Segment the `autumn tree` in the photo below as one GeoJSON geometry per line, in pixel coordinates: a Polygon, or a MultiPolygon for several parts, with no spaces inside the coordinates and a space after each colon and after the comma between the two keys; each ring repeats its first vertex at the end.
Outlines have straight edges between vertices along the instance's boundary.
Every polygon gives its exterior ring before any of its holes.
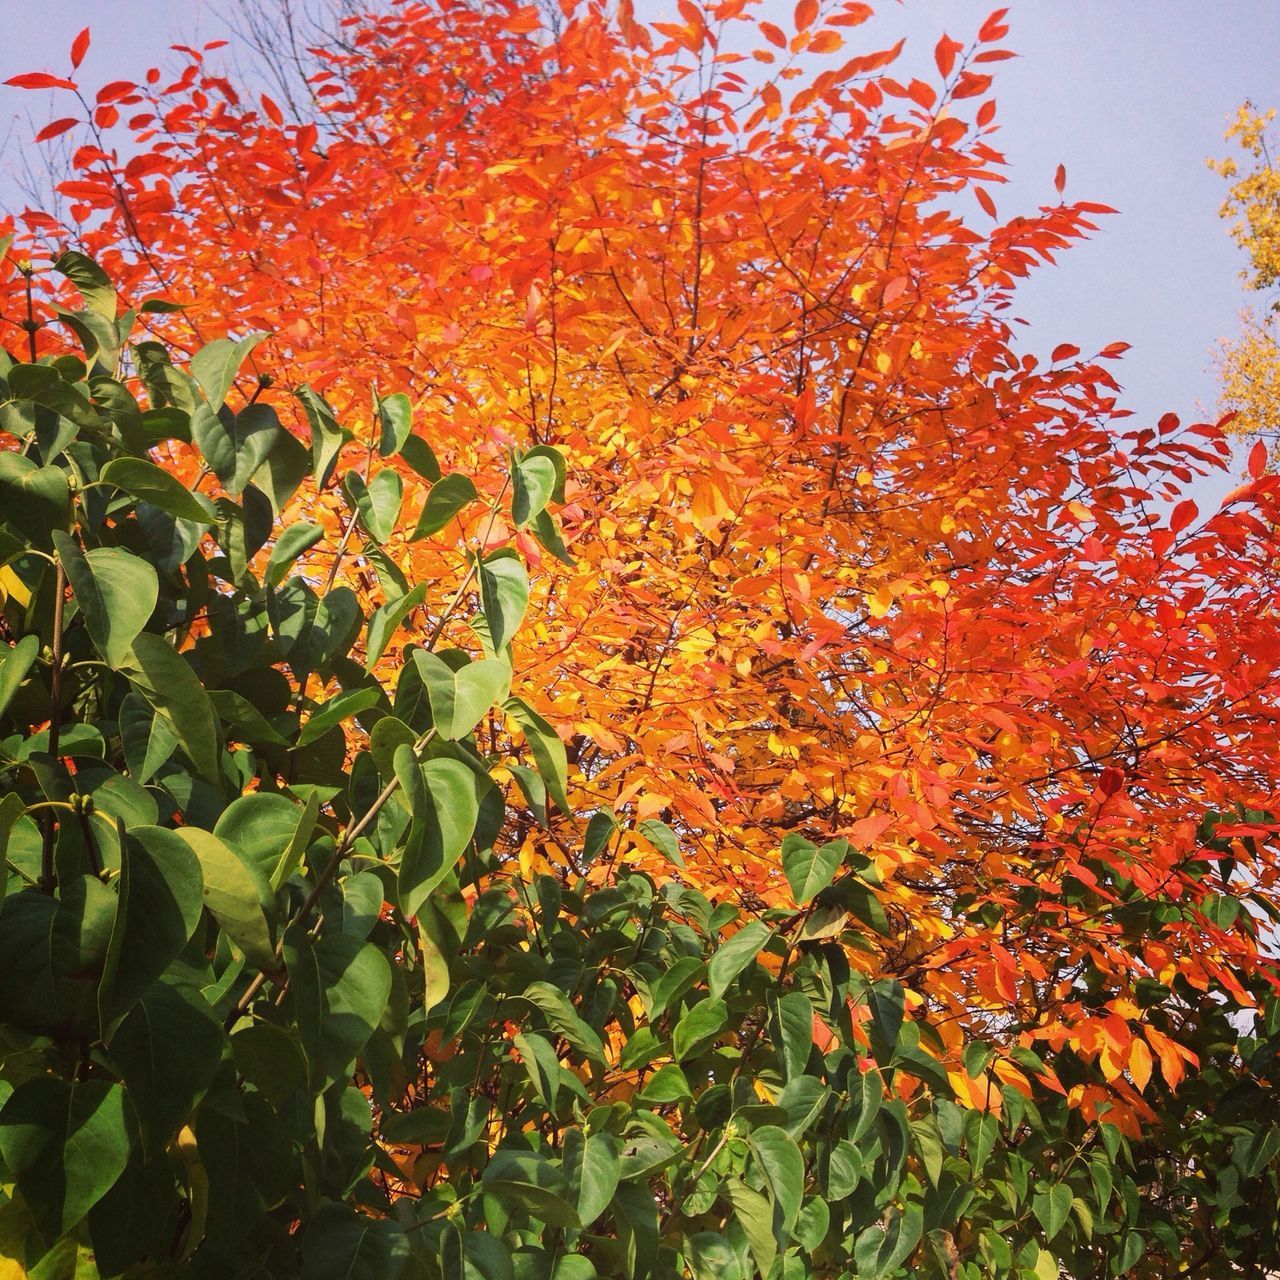
{"type": "MultiPolygon", "coordinates": [[[[1086,354],[1062,341],[1044,359],[1013,350],[1017,282],[1093,230],[1105,206],[1052,195],[1034,212],[1001,211],[993,77],[1007,29],[997,12],[967,41],[941,36],[930,81],[896,77],[897,48],[871,50],[859,39],[869,6],[802,0],[784,28],[729,0],[658,22],[566,2],[555,24],[516,4],[405,3],[355,19],[316,58],[310,106],[249,94],[219,70],[217,50],[193,50],[172,84],[156,71],[88,93],[48,75],[23,78],[77,95],[45,136],[81,130],[67,228],[32,210],[18,220],[28,240],[90,251],[131,299],[166,303],[138,320],[183,357],[226,333],[271,332],[250,357],[235,393],[333,451],[280,510],[324,535],[313,572],[350,590],[361,614],[402,609],[409,642],[474,645],[465,618],[500,606],[505,585],[483,565],[526,560],[535,571],[527,624],[512,639],[513,666],[527,674],[538,744],[495,716],[483,730],[529,807],[496,841],[497,862],[523,883],[577,876],[584,823],[609,831],[587,878],[606,887],[636,870],[765,921],[781,912],[865,982],[891,984],[960,1105],[978,1111],[1056,1092],[1073,1124],[1167,1145],[1206,1115],[1201,1083],[1219,1069],[1224,1007],[1252,1017],[1274,993],[1276,692],[1280,669],[1275,516],[1280,487],[1257,466],[1219,511],[1200,513],[1185,487],[1230,457],[1218,425],[1129,421],[1108,368],[1125,344],[1086,354]],[[393,449],[383,485],[409,516],[371,533],[369,464],[386,429],[367,388],[405,388],[426,453],[393,449]],[[259,358],[312,390],[299,401],[254,369],[259,358]],[[563,790],[540,772],[563,751],[563,790]]],[[[165,439],[164,467],[194,488],[226,482],[199,439],[165,439]]],[[[870,1003],[813,1031],[869,1044],[870,1003]]],[[[1231,1042],[1220,1069],[1252,1072],[1253,1050],[1231,1042]]],[[[404,657],[400,638],[375,655],[389,674],[404,657]]],[[[20,281],[10,279],[4,319],[22,316],[20,281]]],[[[36,355],[57,350],[50,330],[36,326],[36,355]]],[[[133,371],[156,380],[143,342],[133,371]]],[[[1238,1211],[1224,1181],[1216,1213],[1238,1211]]],[[[1262,1058],[1249,1087],[1271,1087],[1262,1058]]]]}
{"type": "MultiPolygon", "coordinates": [[[[1232,238],[1249,256],[1249,270],[1243,275],[1248,289],[1265,299],[1275,290],[1280,253],[1277,218],[1280,207],[1280,182],[1272,163],[1274,109],[1261,109],[1245,102],[1226,133],[1227,140],[1236,142],[1241,154],[1210,162],[1212,168],[1232,184],[1221,215],[1230,221],[1232,238]]],[[[1274,307],[1266,305],[1243,312],[1241,334],[1233,341],[1225,340],[1219,364],[1223,387],[1223,405],[1237,415],[1230,427],[1234,432],[1261,438],[1274,456],[1280,444],[1280,344],[1276,336],[1274,307]]]]}

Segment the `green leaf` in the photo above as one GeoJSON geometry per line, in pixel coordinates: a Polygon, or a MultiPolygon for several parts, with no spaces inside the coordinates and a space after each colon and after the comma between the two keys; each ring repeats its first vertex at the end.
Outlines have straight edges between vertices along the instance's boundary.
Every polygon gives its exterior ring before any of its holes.
{"type": "Polygon", "coordinates": [[[70,536],[59,531],[53,531],[54,544],[90,635],[99,651],[112,668],[120,667],[128,657],[134,640],[145,626],[156,606],[159,596],[158,578],[152,565],[121,548],[105,547],[82,552],[70,536]]]}
{"type": "Polygon", "coordinates": [[[548,456],[527,456],[515,464],[512,474],[513,486],[512,517],[517,528],[522,528],[544,510],[550,500],[557,481],[556,467],[548,456]]]}
{"type": "Polygon", "coordinates": [[[686,1257],[695,1280],[744,1280],[742,1265],[734,1249],[724,1235],[711,1231],[701,1231],[689,1236],[686,1257]]]}
{"type": "Polygon", "coordinates": [[[206,1093],[218,1069],[227,1036],[201,994],[159,982],[154,984],[123,1020],[110,1041],[109,1052],[126,1085],[129,1099],[140,1125],[144,1146],[150,1155],[162,1152],[206,1093]]]}
{"type": "Polygon", "coordinates": [[[724,1185],[734,1211],[734,1215],[745,1236],[761,1277],[769,1277],[777,1252],[777,1242],[771,1226],[772,1218],[771,1206],[765,1197],[736,1178],[728,1178],[724,1185]]]}
{"type": "Polygon", "coordinates": [[[789,1235],[800,1210],[805,1180],[804,1161],[799,1148],[782,1128],[766,1125],[756,1129],[750,1134],[749,1143],[762,1171],[773,1202],[780,1212],[783,1240],[789,1235]]]}
{"type": "Polygon", "coordinates": [[[772,929],[760,920],[750,922],[719,947],[708,964],[708,989],[713,1000],[723,996],[733,982],[744,969],[754,961],[758,953],[773,935],[772,929]]]}
{"type": "Polygon", "coordinates": [[[286,434],[274,409],[266,404],[248,404],[235,416],[226,407],[219,410],[206,404],[198,405],[191,416],[191,434],[194,442],[229,495],[238,497],[269,458],[286,434]]]}
{"type": "Polygon", "coordinates": [[[687,1010],[675,1027],[672,1038],[673,1052],[677,1061],[683,1061],[703,1051],[725,1030],[729,1020],[728,1009],[724,1001],[719,999],[701,1000],[687,1010]]]}
{"type": "Polygon", "coordinates": [[[362,1214],[345,1204],[328,1203],[320,1206],[311,1218],[303,1235],[301,1280],[398,1280],[405,1272],[411,1257],[410,1242],[399,1224],[388,1218],[375,1218],[362,1214]]]}
{"type": "Polygon", "coordinates": [[[871,985],[868,995],[868,1001],[872,1017],[869,1037],[873,1053],[880,1065],[885,1065],[891,1060],[902,1025],[905,1006],[905,993],[901,984],[891,979],[882,979],[871,985]]]}
{"type": "Polygon", "coordinates": [[[522,461],[545,459],[551,463],[555,478],[551,493],[551,501],[562,505],[565,501],[566,464],[563,452],[557,447],[550,445],[538,445],[525,452],[522,461]]]}
{"type": "Polygon", "coordinates": [[[343,490],[366,532],[380,545],[385,544],[395,530],[403,498],[403,483],[398,473],[391,467],[380,469],[367,486],[360,474],[353,471],[348,473],[343,482],[343,490]]]}
{"type": "Polygon", "coordinates": [[[558,1167],[538,1154],[527,1151],[500,1149],[492,1156],[482,1175],[481,1184],[485,1192],[498,1198],[503,1203],[516,1204],[548,1225],[578,1229],[582,1224],[576,1211],[567,1198],[569,1188],[564,1175],[558,1167]]]}
{"type": "Polygon", "coordinates": [[[216,412],[222,405],[244,360],[255,347],[269,335],[263,333],[253,333],[238,341],[226,338],[216,339],[205,346],[191,358],[191,372],[203,390],[210,407],[216,412]]]}
{"type": "Polygon", "coordinates": [[[562,1036],[572,1047],[589,1060],[601,1064],[605,1062],[603,1046],[598,1033],[581,1018],[566,995],[558,988],[546,982],[536,981],[510,998],[525,1001],[533,1005],[543,1014],[551,1028],[562,1036]]]}
{"type": "Polygon", "coordinates": [[[4,713],[34,664],[40,649],[39,638],[33,634],[24,637],[14,645],[5,648],[0,663],[0,717],[4,713]]]}
{"type": "Polygon", "coordinates": [[[243,857],[215,834],[190,826],[183,826],[175,832],[193,852],[199,862],[203,881],[203,904],[231,940],[244,952],[247,959],[258,968],[271,971],[277,968],[269,921],[274,913],[274,898],[269,882],[258,865],[243,857]]]}
{"type": "Polygon", "coordinates": [[[219,719],[229,726],[231,731],[227,736],[240,741],[260,745],[266,744],[284,747],[292,746],[290,741],[277,731],[247,699],[231,690],[218,689],[209,691],[210,701],[219,719]]]}
{"type": "Polygon", "coordinates": [[[861,1072],[850,1083],[850,1092],[852,1096],[850,1141],[857,1142],[870,1130],[883,1103],[884,1095],[884,1078],[878,1069],[873,1067],[861,1072]]]}
{"type": "Polygon", "coordinates": [[[279,584],[300,555],[323,539],[325,530],[319,525],[304,521],[290,524],[282,530],[269,555],[265,577],[265,581],[273,587],[279,584]]]}
{"type": "Polygon", "coordinates": [[[404,595],[379,607],[369,618],[366,645],[365,670],[372,670],[383,655],[394,633],[408,614],[424,602],[427,592],[427,583],[419,583],[404,595]]]}
{"type": "Polygon", "coordinates": [[[117,667],[126,675],[169,726],[201,776],[215,785],[219,784],[218,744],[216,719],[206,691],[187,660],[158,635],[144,632],[136,636],[130,654],[117,667]]]}
{"type": "Polygon", "coordinates": [[[903,1212],[894,1206],[889,1209],[883,1226],[878,1223],[866,1228],[857,1238],[854,1247],[854,1254],[859,1280],[877,1280],[890,1275],[911,1255],[923,1233],[923,1210],[918,1204],[909,1204],[903,1212]]]}
{"type": "Polygon", "coordinates": [[[28,458],[17,452],[0,449],[0,525],[7,525],[34,547],[47,552],[52,548],[51,532],[56,529],[65,531],[68,527],[69,493],[66,473],[58,466],[38,467],[28,458]]]}
{"type": "Polygon", "coordinates": [[[500,653],[512,639],[524,618],[529,599],[529,583],[524,564],[513,550],[505,548],[481,559],[479,569],[482,609],[488,623],[494,649],[500,653]]]}
{"type": "Polygon", "coordinates": [[[288,797],[278,793],[258,792],[240,796],[224,809],[214,827],[214,834],[234,850],[241,860],[257,867],[263,876],[270,879],[292,843],[305,811],[288,797]]]}
{"type": "Polygon", "coordinates": [[[381,431],[379,451],[383,457],[390,457],[399,453],[412,433],[412,406],[409,397],[403,393],[394,393],[387,396],[376,398],[376,411],[381,431]]]}
{"type": "Polygon", "coordinates": [[[313,459],[313,472],[317,489],[324,489],[329,481],[334,464],[343,445],[350,437],[350,433],[339,425],[332,409],[324,398],[305,383],[295,394],[302,405],[310,427],[313,459]]]}
{"type": "Polygon", "coordinates": [[[100,1078],[72,1084],[53,1076],[39,1076],[20,1084],[0,1110],[0,1156],[16,1181],[34,1221],[50,1241],[74,1227],[108,1191],[125,1169],[130,1149],[123,1088],[100,1078]]]}
{"type": "Polygon", "coordinates": [[[1072,1200],[1072,1191],[1066,1183],[1057,1183],[1045,1188],[1041,1188],[1035,1191],[1032,1198],[1032,1206],[1033,1212],[1043,1228],[1047,1242],[1052,1242],[1065,1225],[1070,1215],[1072,1200]]]}
{"type": "Polygon", "coordinates": [[[413,916],[434,888],[448,875],[471,840],[479,816],[480,780],[469,767],[454,759],[440,758],[420,764],[410,746],[400,746],[394,753],[394,768],[413,816],[398,875],[399,906],[406,916],[413,916]]]}
{"type": "Polygon", "coordinates": [[[383,694],[379,688],[366,687],[344,691],[336,695],[316,709],[302,728],[296,744],[300,748],[311,743],[352,717],[377,705],[383,700],[383,694]]]}
{"type": "Polygon", "coordinates": [[[107,273],[92,259],[74,250],[65,250],[53,264],[54,270],[68,278],[81,294],[87,310],[114,324],[117,314],[117,293],[107,273]]]}
{"type": "Polygon", "coordinates": [[[412,434],[404,439],[400,447],[400,457],[420,476],[433,484],[437,483],[442,477],[441,469],[434,453],[426,441],[416,434],[412,434]]]}
{"type": "Polygon", "coordinates": [[[814,1047],[814,1008],[807,995],[800,991],[791,991],[777,1001],[777,1033],[779,1056],[782,1061],[784,1078],[789,1081],[803,1077],[814,1047]]]}
{"type": "Polygon", "coordinates": [[[391,990],[391,972],[386,958],[378,947],[343,933],[329,934],[311,943],[303,928],[294,926],[285,935],[284,957],[290,980],[290,996],[301,1042],[308,1060],[313,1087],[318,1089],[346,1077],[352,1063],[381,1021],[391,990]]]}
{"type": "Polygon", "coordinates": [[[456,473],[443,477],[433,484],[410,539],[415,541],[433,534],[444,528],[467,506],[480,495],[469,477],[456,473]]]}
{"type": "Polygon", "coordinates": [[[203,905],[203,883],[200,865],[189,845],[174,832],[157,826],[133,826],[122,841],[119,903],[111,936],[99,998],[99,1010],[104,1031],[122,1014],[126,1014],[183,950],[195,930],[203,905]]]}
{"type": "Polygon", "coordinates": [[[801,836],[793,833],[784,837],[781,848],[781,858],[784,872],[797,905],[803,905],[830,885],[848,850],[847,841],[833,841],[819,847],[801,836]]]}
{"type": "Polygon", "coordinates": [[[511,676],[510,667],[501,659],[487,658],[467,663],[456,670],[430,650],[414,648],[412,655],[428,694],[437,735],[448,742],[465,737],[497,702],[508,694],[511,676]]]}
{"type": "Polygon", "coordinates": [[[587,1228],[608,1208],[619,1182],[621,1166],[618,1140],[609,1132],[599,1132],[584,1136],[582,1130],[575,1127],[563,1131],[562,1160],[568,1184],[568,1198],[574,1205],[582,1225],[587,1228]]]}
{"type": "Polygon", "coordinates": [[[679,847],[678,838],[669,825],[656,818],[648,818],[637,824],[637,832],[670,862],[683,869],[686,865],[679,847]]]}
{"type": "Polygon", "coordinates": [[[178,519],[191,521],[203,525],[211,524],[216,519],[216,511],[211,501],[189,489],[170,473],[142,458],[120,457],[112,460],[101,471],[100,480],[121,489],[140,501],[144,501],[178,519]]]}
{"type": "Polygon", "coordinates": [[[566,793],[567,779],[567,755],[563,742],[549,723],[520,697],[510,697],[503,704],[503,709],[518,725],[533,756],[534,761],[550,795],[566,816],[573,816],[566,793]]]}

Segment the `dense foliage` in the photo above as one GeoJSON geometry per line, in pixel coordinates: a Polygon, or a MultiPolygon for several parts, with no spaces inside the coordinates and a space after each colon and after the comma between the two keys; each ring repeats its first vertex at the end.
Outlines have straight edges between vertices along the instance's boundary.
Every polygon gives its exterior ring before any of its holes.
{"type": "Polygon", "coordinates": [[[196,50],[175,83],[115,81],[89,102],[73,81],[37,72],[19,82],[81,96],[44,135],[88,129],[63,190],[74,231],[32,210],[0,275],[6,365],[0,411],[1,751],[7,889],[0,926],[1,1243],[43,1274],[352,1275],[612,1276],[1219,1275],[1277,1261],[1275,710],[1280,677],[1278,482],[1261,471],[1205,518],[1182,488],[1230,454],[1217,426],[1126,426],[1105,361],[1060,345],[1046,365],[1014,350],[1008,314],[1016,279],[1087,231],[1098,206],[1062,203],[1001,223],[988,188],[998,177],[989,71],[1006,30],[994,14],[972,45],[938,42],[938,86],[892,78],[893,49],[830,62],[870,11],[800,0],[790,34],[732,1],[651,26],[568,3],[554,24],[512,4],[401,4],[350,24],[316,71],[313,121],[247,99],[196,50]],[[111,147],[123,109],[133,147],[111,147]]]}

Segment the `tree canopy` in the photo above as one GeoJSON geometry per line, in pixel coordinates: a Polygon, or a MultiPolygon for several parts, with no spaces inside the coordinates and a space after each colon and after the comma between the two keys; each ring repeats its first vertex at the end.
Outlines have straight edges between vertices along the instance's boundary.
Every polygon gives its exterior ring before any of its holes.
{"type": "Polygon", "coordinates": [[[1110,370],[1125,346],[1033,354],[1012,329],[1018,281],[1092,231],[1105,206],[1053,196],[1037,211],[1001,214],[993,77],[1008,29],[998,11],[969,40],[939,39],[931,81],[896,79],[898,50],[864,47],[868,5],[801,0],[785,29],[738,1],[680,4],[678,23],[566,1],[552,17],[512,3],[405,3],[352,20],[317,58],[304,113],[235,85],[200,48],[170,84],[157,71],[90,93],[50,75],[18,78],[76,96],[43,136],[79,130],[66,226],[29,209],[0,285],[6,348],[4,559],[8,760],[13,938],[65,937],[94,963],[9,983],[0,1151],[46,1243],[171,1184],[174,1219],[155,1229],[156,1254],[219,1274],[326,1273],[330,1231],[372,1274],[612,1274],[1048,1275],[1163,1274],[1171,1258],[1213,1274],[1274,1258],[1276,1130],[1264,1118],[1276,1043],[1277,481],[1260,463],[1217,511],[1200,512],[1186,487],[1231,456],[1221,425],[1129,420],[1110,370]],[[150,1114],[127,1047],[171,1013],[208,1038],[205,1068],[150,1114]],[[176,903],[168,940],[131,980],[118,972],[134,879],[176,903]],[[110,1133],[120,1164],[90,1191],[51,1158],[84,1131],[110,1133]],[[209,1180],[208,1218],[195,1225],[197,1164],[209,1180]],[[18,260],[68,247],[56,275],[18,260]],[[52,1114],[78,1120],[65,1139],[41,1127],[52,1114]]]}

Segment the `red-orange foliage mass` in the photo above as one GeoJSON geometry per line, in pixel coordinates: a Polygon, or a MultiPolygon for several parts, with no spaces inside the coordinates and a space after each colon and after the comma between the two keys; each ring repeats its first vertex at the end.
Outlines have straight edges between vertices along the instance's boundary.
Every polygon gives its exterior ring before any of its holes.
{"type": "MultiPolygon", "coordinates": [[[[1221,827],[1209,849],[1205,815],[1277,807],[1277,479],[1258,475],[1207,516],[1180,495],[1193,476],[1223,466],[1228,450],[1216,425],[1126,424],[1109,364],[1123,344],[1089,357],[1063,345],[1047,360],[1015,352],[1008,311],[1018,280],[1090,231],[1099,205],[1060,202],[1002,222],[990,193],[1001,177],[989,77],[1007,29],[995,13],[970,44],[941,40],[933,82],[894,79],[896,53],[865,46],[866,4],[800,0],[790,31],[757,19],[744,0],[678,1],[681,21],[648,23],[569,0],[554,34],[531,6],[400,2],[346,28],[347,53],[323,55],[311,119],[291,120],[269,99],[250,100],[195,50],[177,82],[114,83],[97,96],[94,131],[63,185],[83,244],[138,297],[159,293],[188,305],[184,317],[146,317],[194,349],[234,321],[274,332],[273,363],[326,390],[362,442],[374,427],[350,388],[408,389],[419,429],[447,465],[480,473],[511,444],[555,443],[570,458],[567,567],[521,532],[494,530],[541,564],[541,594],[515,667],[569,745],[575,806],[670,822],[690,854],[686,879],[752,906],[790,901],[777,856],[783,834],[846,838],[875,854],[884,922],[854,963],[903,978],[921,999],[965,1022],[1096,1057],[1136,1116],[1154,1064],[1175,1084],[1191,1052],[1142,1021],[1140,979],[1244,1001],[1273,978],[1265,932],[1280,895],[1267,830],[1221,827]],[[118,113],[137,140],[121,160],[106,136],[118,113]]],[[[458,574],[457,545],[479,532],[465,516],[437,539],[389,548],[412,580],[458,574]]],[[[556,864],[578,839],[563,815],[518,852],[528,865],[556,864]]],[[[355,559],[350,582],[371,604],[381,600],[377,574],[355,559]]],[[[670,872],[640,836],[627,836],[619,856],[670,872]]],[[[344,510],[337,484],[305,502],[330,522],[344,510]]],[[[414,504],[429,486],[406,470],[414,504]]]]}

